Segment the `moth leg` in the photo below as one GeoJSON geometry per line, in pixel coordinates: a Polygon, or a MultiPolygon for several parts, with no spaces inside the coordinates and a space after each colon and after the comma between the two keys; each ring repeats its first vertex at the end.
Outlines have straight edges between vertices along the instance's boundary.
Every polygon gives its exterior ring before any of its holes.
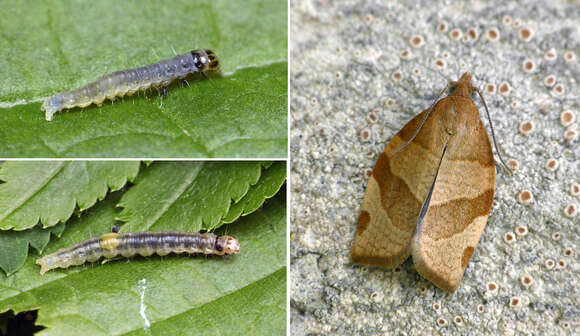
{"type": "Polygon", "coordinates": [[[184,84],[186,84],[189,88],[189,84],[187,80],[185,79],[182,80],[184,84]]]}
{"type": "Polygon", "coordinates": [[[208,79],[207,74],[206,76],[205,72],[204,73],[203,71],[199,73],[205,78],[203,79],[208,79]]]}
{"type": "Polygon", "coordinates": [[[167,96],[167,87],[163,86],[165,87],[162,87],[162,91],[163,93],[162,96],[164,100],[167,96]]]}

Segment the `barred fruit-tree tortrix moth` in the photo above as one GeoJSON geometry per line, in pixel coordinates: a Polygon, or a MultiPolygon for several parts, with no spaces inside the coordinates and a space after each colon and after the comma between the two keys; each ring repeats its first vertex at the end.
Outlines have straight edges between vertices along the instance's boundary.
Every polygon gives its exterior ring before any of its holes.
{"type": "Polygon", "coordinates": [[[94,104],[100,104],[106,99],[114,100],[115,98],[133,94],[138,91],[158,87],[165,87],[177,79],[183,79],[189,75],[198,72],[203,74],[207,71],[219,71],[219,62],[212,50],[195,50],[149,65],[133,69],[118,71],[102,76],[96,81],[75,90],[56,94],[46,99],[41,108],[45,113],[46,120],[50,121],[55,113],[64,109],[70,109],[76,107],[84,107],[94,104]]]}
{"type": "Polygon", "coordinates": [[[493,153],[488,135],[470,95],[479,91],[472,86],[470,73],[465,73],[458,82],[449,83],[456,87],[449,96],[440,100],[407,123],[389,142],[381,154],[369,180],[363,203],[355,239],[351,251],[351,258],[354,263],[394,267],[412,255],[416,269],[424,277],[445,291],[451,293],[457,290],[469,260],[481,236],[491,209],[495,186],[495,170],[493,153]]]}

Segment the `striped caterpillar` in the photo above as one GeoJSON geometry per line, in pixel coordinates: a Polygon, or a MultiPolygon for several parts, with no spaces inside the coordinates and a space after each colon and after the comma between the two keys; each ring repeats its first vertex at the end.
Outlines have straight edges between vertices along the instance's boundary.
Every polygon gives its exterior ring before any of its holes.
{"type": "Polygon", "coordinates": [[[67,268],[72,265],[80,265],[86,262],[94,262],[101,258],[112,258],[120,255],[124,257],[132,257],[138,254],[142,256],[149,256],[155,253],[162,256],[172,253],[179,253],[214,255],[232,255],[240,252],[239,242],[235,238],[228,236],[217,236],[212,233],[201,233],[170,231],[155,232],[117,233],[113,232],[104,234],[99,237],[93,238],[66,248],[60,249],[54,253],[35,260],[41,266],[40,275],[54,268],[67,268]]]}
{"type": "Polygon", "coordinates": [[[45,113],[46,120],[51,121],[55,113],[64,109],[70,109],[76,107],[84,107],[94,104],[101,105],[105,99],[113,100],[117,97],[121,97],[125,95],[131,95],[137,91],[143,90],[154,87],[163,87],[166,96],[166,86],[176,79],[183,79],[190,74],[198,72],[205,76],[204,71],[219,71],[219,62],[212,50],[194,50],[187,53],[149,65],[133,69],[118,71],[103,76],[94,82],[77,89],[53,95],[45,100],[41,108],[45,113]]]}

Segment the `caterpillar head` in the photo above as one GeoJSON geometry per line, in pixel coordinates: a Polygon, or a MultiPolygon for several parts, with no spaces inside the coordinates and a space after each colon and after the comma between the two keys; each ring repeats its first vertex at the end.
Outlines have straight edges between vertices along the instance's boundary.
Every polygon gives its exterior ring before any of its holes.
{"type": "Polygon", "coordinates": [[[220,67],[220,64],[218,59],[214,52],[210,50],[195,50],[191,52],[193,58],[194,64],[198,71],[202,72],[209,71],[219,71],[220,67]]]}
{"type": "Polygon", "coordinates": [[[221,236],[216,239],[215,246],[216,250],[220,252],[219,254],[221,255],[225,255],[238,254],[240,251],[240,247],[239,242],[235,238],[228,236],[221,236]]]}

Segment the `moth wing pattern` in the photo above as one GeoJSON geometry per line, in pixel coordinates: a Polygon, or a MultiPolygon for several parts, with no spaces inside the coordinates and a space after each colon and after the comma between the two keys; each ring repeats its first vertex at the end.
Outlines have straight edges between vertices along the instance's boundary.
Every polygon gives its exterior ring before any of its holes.
{"type": "Polygon", "coordinates": [[[495,165],[489,137],[470,96],[473,90],[470,73],[465,73],[459,81],[454,92],[436,103],[422,126],[421,122],[430,110],[425,110],[410,121],[391,139],[380,156],[369,180],[350,257],[354,263],[391,267],[397,266],[412,254],[417,272],[440,288],[450,293],[457,290],[465,269],[485,227],[493,199],[495,186],[495,165]],[[407,144],[419,127],[417,135],[407,144]],[[388,155],[397,149],[396,154],[388,155]]]}
{"type": "Polygon", "coordinates": [[[351,260],[356,263],[380,266],[393,267],[403,262],[411,253],[410,245],[416,226],[421,207],[429,191],[436,173],[439,162],[439,157],[430,151],[428,145],[434,141],[441,144],[442,140],[432,139],[439,135],[426,132],[435,122],[435,117],[432,113],[425,122],[422,130],[412,142],[390,158],[389,154],[411,138],[423,119],[428,110],[425,110],[410,121],[389,141],[384,150],[380,155],[371,175],[363,201],[355,239],[351,251],[351,260]],[[415,157],[425,157],[424,162],[411,162],[415,157]]]}
{"type": "Polygon", "coordinates": [[[485,128],[471,99],[450,96],[444,104],[448,114],[454,114],[456,118],[451,135],[446,145],[446,149],[441,158],[441,164],[433,184],[431,196],[427,201],[424,217],[419,219],[412,245],[412,254],[415,267],[420,274],[440,288],[449,293],[455,292],[460,283],[467,265],[485,227],[493,201],[495,185],[495,172],[494,159],[490,141],[485,128]]]}

